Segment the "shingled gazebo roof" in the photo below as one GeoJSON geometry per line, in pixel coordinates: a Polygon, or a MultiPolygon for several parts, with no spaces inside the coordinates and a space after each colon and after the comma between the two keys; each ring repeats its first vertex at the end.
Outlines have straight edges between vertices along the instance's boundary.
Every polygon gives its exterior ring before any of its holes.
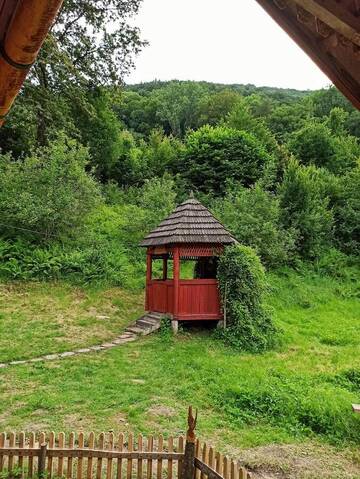
{"type": "Polygon", "coordinates": [[[165,245],[179,243],[231,244],[236,243],[236,239],[225,228],[211,213],[210,211],[194,198],[189,198],[175,209],[166,219],[162,221],[158,227],[150,232],[140,244],[145,247],[165,245]]]}

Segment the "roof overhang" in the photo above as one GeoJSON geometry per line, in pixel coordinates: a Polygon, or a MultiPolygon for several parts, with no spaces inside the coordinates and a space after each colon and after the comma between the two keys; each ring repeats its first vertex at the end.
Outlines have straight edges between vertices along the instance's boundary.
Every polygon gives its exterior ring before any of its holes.
{"type": "Polygon", "coordinates": [[[267,12],[311,58],[338,88],[356,107],[360,110],[360,0],[256,0],[267,12]]]}
{"type": "Polygon", "coordinates": [[[28,72],[35,60],[46,36],[62,4],[62,0],[0,0],[0,125],[1,125],[24,81],[28,72]]]}

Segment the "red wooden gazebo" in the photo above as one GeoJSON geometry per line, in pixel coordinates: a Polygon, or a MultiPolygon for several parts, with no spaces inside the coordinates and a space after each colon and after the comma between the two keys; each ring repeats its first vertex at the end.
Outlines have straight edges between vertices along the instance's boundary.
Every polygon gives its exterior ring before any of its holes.
{"type": "Polygon", "coordinates": [[[194,198],[190,198],[177,207],[172,214],[160,223],[158,227],[149,233],[141,243],[142,247],[147,247],[146,297],[145,308],[148,312],[153,312],[171,315],[173,330],[177,331],[178,321],[193,320],[209,320],[222,321],[223,317],[221,309],[216,272],[217,258],[222,252],[225,245],[237,243],[235,239],[215,218],[210,211],[194,198]],[[181,265],[183,260],[195,260],[193,279],[181,279],[181,265]],[[153,274],[153,259],[162,259],[162,279],[154,279],[153,274]],[[168,273],[171,269],[168,262],[172,260],[172,278],[168,273]]]}

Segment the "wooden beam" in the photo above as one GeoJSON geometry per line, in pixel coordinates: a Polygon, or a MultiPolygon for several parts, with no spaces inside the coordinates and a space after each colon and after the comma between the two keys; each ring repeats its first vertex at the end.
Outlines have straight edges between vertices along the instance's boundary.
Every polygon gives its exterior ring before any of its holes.
{"type": "Polygon", "coordinates": [[[358,404],[354,404],[353,403],[352,408],[355,413],[359,413],[360,415],[360,405],[358,404]]]}
{"type": "Polygon", "coordinates": [[[296,4],[300,6],[339,33],[360,47],[360,21],[348,12],[346,8],[342,7],[332,0],[326,0],[326,2],[319,0],[294,0],[296,4]]]}

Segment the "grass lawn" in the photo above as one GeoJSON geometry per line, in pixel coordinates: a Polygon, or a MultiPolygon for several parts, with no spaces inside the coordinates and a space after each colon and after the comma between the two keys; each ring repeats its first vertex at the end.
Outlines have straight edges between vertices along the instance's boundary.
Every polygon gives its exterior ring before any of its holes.
{"type": "Polygon", "coordinates": [[[87,345],[97,344],[115,336],[133,320],[138,317],[143,309],[143,295],[122,290],[118,288],[80,288],[61,283],[9,283],[0,285],[0,363],[18,359],[25,359],[52,353],[66,351],[87,345]]]}
{"type": "MultiPolygon", "coordinates": [[[[159,334],[147,337],[112,350],[45,363],[11,367],[0,371],[0,430],[106,430],[174,434],[184,433],[186,408],[191,403],[200,409],[198,434],[225,452],[241,457],[257,471],[267,471],[267,475],[254,477],[360,477],[360,457],[357,452],[360,441],[360,417],[351,413],[351,403],[360,401],[360,293],[359,280],[337,281],[316,276],[302,277],[293,273],[270,276],[271,290],[268,301],[273,310],[276,323],[282,330],[282,344],[278,350],[259,355],[235,353],[213,339],[208,331],[185,331],[175,339],[159,334]]],[[[0,352],[5,358],[26,357],[80,345],[90,344],[118,332],[141,308],[142,296],[115,290],[83,290],[64,285],[35,285],[2,285],[0,352]],[[97,315],[110,315],[110,320],[98,320],[97,315]]]]}

